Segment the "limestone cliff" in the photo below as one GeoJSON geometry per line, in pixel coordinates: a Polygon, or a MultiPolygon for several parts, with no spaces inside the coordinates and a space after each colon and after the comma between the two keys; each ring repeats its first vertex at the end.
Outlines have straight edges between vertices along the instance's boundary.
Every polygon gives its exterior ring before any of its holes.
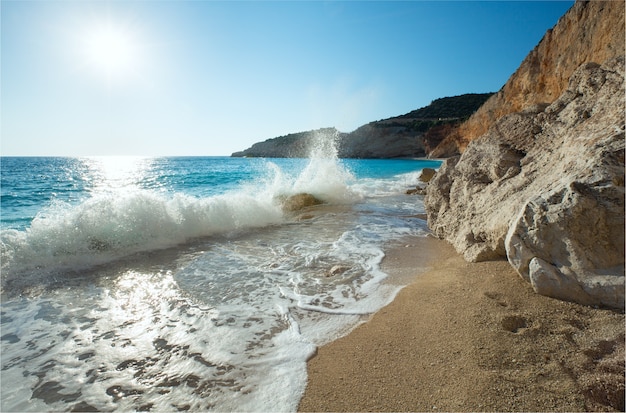
{"type": "Polygon", "coordinates": [[[625,52],[624,1],[578,1],[558,22],[553,29],[548,31],[540,42],[529,54],[499,92],[494,95],[466,122],[447,136],[439,147],[430,154],[434,157],[450,156],[464,151],[468,143],[485,133],[496,120],[507,114],[520,111],[534,104],[551,103],[559,97],[567,87],[569,79],[574,71],[583,63],[592,62],[602,63],[625,52]]]}
{"type": "Polygon", "coordinates": [[[550,105],[536,105],[524,111],[508,115],[493,124],[486,134],[471,142],[462,156],[448,159],[429,185],[425,203],[429,226],[437,236],[447,239],[471,262],[506,256],[513,267],[541,294],[585,304],[624,308],[624,152],[625,148],[624,55],[600,65],[596,63],[583,64],[571,77],[568,88],[550,105]]]}

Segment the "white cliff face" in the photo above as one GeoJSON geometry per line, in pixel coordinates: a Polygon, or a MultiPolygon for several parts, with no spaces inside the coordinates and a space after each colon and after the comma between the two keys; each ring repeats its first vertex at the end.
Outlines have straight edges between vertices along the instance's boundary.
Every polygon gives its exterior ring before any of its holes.
{"type": "Polygon", "coordinates": [[[480,261],[505,256],[522,277],[531,283],[536,292],[541,294],[585,304],[624,308],[624,56],[610,60],[601,66],[593,63],[583,64],[571,77],[569,86],[559,98],[550,105],[536,105],[522,112],[508,115],[496,122],[486,134],[469,144],[462,156],[448,160],[433,179],[427,190],[426,207],[430,227],[437,236],[449,240],[468,261],[480,261]]]}

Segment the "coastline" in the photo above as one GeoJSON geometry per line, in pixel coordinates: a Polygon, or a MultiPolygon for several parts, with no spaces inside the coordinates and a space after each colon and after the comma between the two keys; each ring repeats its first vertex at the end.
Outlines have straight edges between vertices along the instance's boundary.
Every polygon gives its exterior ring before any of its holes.
{"type": "Polygon", "coordinates": [[[530,285],[521,279],[506,260],[468,264],[447,242],[430,237],[426,244],[419,240],[387,250],[383,268],[391,277],[412,277],[412,282],[397,294],[395,300],[347,335],[318,349],[317,355],[308,361],[308,383],[298,411],[565,411],[624,410],[624,314],[561,301],[535,294],[530,285]],[[423,260],[425,254],[432,258],[431,269],[418,275],[415,269],[423,260]]]}

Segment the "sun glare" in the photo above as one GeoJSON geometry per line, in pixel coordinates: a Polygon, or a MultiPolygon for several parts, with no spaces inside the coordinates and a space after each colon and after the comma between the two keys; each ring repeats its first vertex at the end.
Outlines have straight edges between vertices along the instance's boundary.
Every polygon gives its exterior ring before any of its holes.
{"type": "Polygon", "coordinates": [[[109,24],[101,27],[92,28],[84,39],[84,52],[88,63],[95,71],[110,77],[126,75],[132,71],[137,63],[136,53],[137,54],[135,39],[132,32],[121,27],[117,27],[109,24]]]}
{"type": "Polygon", "coordinates": [[[93,184],[94,191],[99,192],[108,192],[133,191],[140,187],[140,183],[145,177],[150,165],[150,158],[127,156],[99,156],[85,158],[85,161],[90,170],[90,174],[89,178],[93,184]]]}

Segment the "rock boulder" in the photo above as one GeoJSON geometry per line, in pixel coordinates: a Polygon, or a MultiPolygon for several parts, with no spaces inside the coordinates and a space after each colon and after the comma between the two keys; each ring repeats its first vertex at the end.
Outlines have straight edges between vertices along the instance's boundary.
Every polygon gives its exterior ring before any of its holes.
{"type": "Polygon", "coordinates": [[[421,182],[428,183],[436,173],[436,170],[431,168],[424,168],[421,172],[419,179],[421,182]]]}
{"type": "Polygon", "coordinates": [[[309,207],[322,204],[323,202],[314,196],[308,193],[298,193],[281,199],[282,207],[283,211],[288,212],[298,211],[303,209],[309,207]]]}
{"type": "Polygon", "coordinates": [[[553,104],[536,104],[526,110],[503,117],[493,125],[486,134],[470,143],[463,155],[447,160],[428,186],[425,203],[429,225],[435,234],[450,241],[468,261],[480,261],[505,256],[522,277],[529,281],[537,293],[585,304],[624,308],[624,56],[609,60],[603,65],[588,63],[581,66],[571,77],[569,86],[553,104]]]}

